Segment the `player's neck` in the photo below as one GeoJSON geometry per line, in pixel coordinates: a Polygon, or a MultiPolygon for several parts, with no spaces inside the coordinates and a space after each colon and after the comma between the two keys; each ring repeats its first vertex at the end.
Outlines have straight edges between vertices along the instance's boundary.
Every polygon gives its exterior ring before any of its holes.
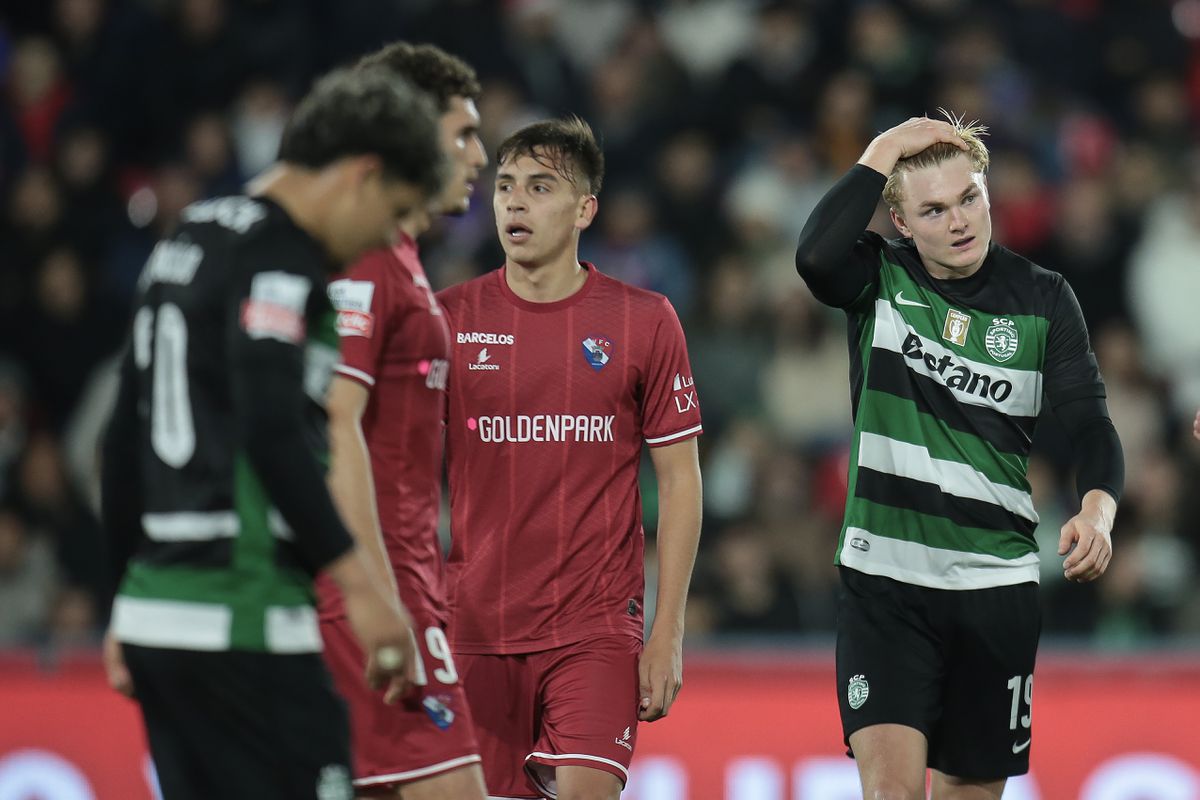
{"type": "Polygon", "coordinates": [[[527,265],[506,258],[505,278],[508,286],[516,296],[529,302],[544,303],[556,302],[570,297],[582,288],[587,279],[587,272],[578,262],[577,251],[573,249],[562,257],[546,263],[527,265]]]}
{"type": "Polygon", "coordinates": [[[312,173],[284,163],[277,163],[255,178],[247,186],[247,195],[260,196],[270,199],[282,208],[296,225],[318,241],[324,242],[322,221],[325,216],[319,212],[318,203],[312,201],[315,187],[312,173]]]}
{"type": "Polygon", "coordinates": [[[414,211],[400,220],[398,226],[401,231],[411,239],[415,240],[427,231],[432,226],[433,216],[427,211],[422,209],[414,211]]]}

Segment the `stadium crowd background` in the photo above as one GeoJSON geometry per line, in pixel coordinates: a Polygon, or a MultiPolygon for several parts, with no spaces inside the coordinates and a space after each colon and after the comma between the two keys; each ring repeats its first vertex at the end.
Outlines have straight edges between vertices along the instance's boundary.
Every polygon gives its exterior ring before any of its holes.
{"type": "MultiPolygon", "coordinates": [[[[92,647],[108,613],[96,524],[96,445],[113,395],[112,358],[122,344],[133,286],[153,243],[192,200],[230,193],[272,161],[289,108],[318,73],[395,39],[433,42],[471,62],[483,79],[483,138],[490,151],[512,128],[549,114],[580,113],[602,135],[609,173],[597,223],[584,237],[583,256],[611,275],[668,294],[684,322],[706,422],[701,442],[707,511],[687,627],[692,644],[748,638],[831,641],[836,573],[831,563],[843,505],[850,426],[844,317],[815,303],[791,265],[796,237],[814,204],[876,134],[906,117],[946,107],[991,125],[991,196],[998,241],[1069,278],[1085,311],[1127,457],[1128,484],[1114,536],[1114,563],[1102,581],[1081,587],[1063,582],[1055,540],[1076,502],[1063,440],[1051,417],[1043,424],[1031,475],[1043,525],[1045,632],[1064,641],[1109,649],[1199,643],[1200,449],[1187,432],[1200,399],[1200,0],[909,0],[905,2],[692,0],[0,0],[0,626],[0,646],[92,647]]],[[[440,288],[503,263],[492,225],[490,172],[480,178],[471,214],[442,224],[422,245],[431,279],[440,288]]],[[[652,479],[645,484],[648,530],[656,517],[652,479]]],[[[894,236],[884,213],[874,226],[894,236]]]]}

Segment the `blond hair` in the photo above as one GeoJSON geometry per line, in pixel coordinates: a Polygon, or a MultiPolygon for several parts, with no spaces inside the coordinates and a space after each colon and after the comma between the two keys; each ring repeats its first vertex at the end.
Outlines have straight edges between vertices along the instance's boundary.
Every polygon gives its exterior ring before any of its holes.
{"type": "Polygon", "coordinates": [[[973,172],[986,173],[990,159],[988,150],[981,137],[988,134],[988,128],[976,120],[969,123],[964,122],[964,117],[956,115],[940,107],[939,112],[953,127],[956,134],[969,146],[966,152],[954,145],[946,142],[938,142],[916,154],[898,161],[888,176],[882,196],[892,210],[899,211],[901,201],[900,178],[902,173],[940,164],[960,155],[965,155],[970,161],[973,172]]]}

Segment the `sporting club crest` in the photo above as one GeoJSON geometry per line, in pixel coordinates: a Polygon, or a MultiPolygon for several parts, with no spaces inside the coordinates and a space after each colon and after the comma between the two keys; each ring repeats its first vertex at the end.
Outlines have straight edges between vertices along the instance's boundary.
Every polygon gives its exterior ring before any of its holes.
{"type": "Polygon", "coordinates": [[[859,674],[853,676],[849,682],[847,692],[847,698],[849,706],[854,710],[861,708],[865,703],[869,696],[869,684],[863,675],[859,674]]]}
{"type": "Polygon", "coordinates": [[[998,362],[1005,362],[1012,358],[1018,350],[1019,338],[1015,324],[1012,320],[1005,318],[994,318],[985,335],[985,346],[989,354],[998,362]]]}

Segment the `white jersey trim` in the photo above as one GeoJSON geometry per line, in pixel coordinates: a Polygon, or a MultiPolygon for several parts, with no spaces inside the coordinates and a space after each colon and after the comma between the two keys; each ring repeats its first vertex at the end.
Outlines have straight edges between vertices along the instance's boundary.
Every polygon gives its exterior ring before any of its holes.
{"type": "Polygon", "coordinates": [[[149,539],[160,542],[208,541],[223,538],[234,538],[241,527],[236,512],[230,511],[193,512],[144,513],[140,521],[149,539]]]}
{"type": "Polygon", "coordinates": [[[401,772],[355,779],[352,783],[357,787],[363,787],[408,781],[448,771],[474,763],[481,763],[481,757],[477,754],[456,758],[418,769],[401,772]]]}
{"type": "Polygon", "coordinates": [[[542,758],[552,760],[562,760],[575,759],[593,761],[603,763],[615,767],[620,770],[625,777],[627,783],[629,776],[628,770],[618,762],[605,758],[591,755],[581,754],[552,754],[541,752],[531,752],[525,759],[526,762],[534,758],[542,758]]]}
{"type": "Polygon", "coordinates": [[[376,381],[374,377],[363,371],[343,364],[337,364],[334,369],[337,372],[348,377],[354,378],[370,386],[374,386],[376,381]]]}
{"type": "Polygon", "coordinates": [[[316,611],[312,606],[275,607],[267,607],[265,614],[265,639],[267,650],[273,653],[289,654],[321,652],[323,648],[316,611]]]}
{"type": "Polygon", "coordinates": [[[659,437],[645,439],[646,444],[651,445],[660,444],[682,438],[702,431],[702,425],[696,425],[694,427],[678,432],[659,437]]]}
{"type": "MultiPolygon", "coordinates": [[[[201,512],[162,512],[144,513],[140,521],[149,539],[162,543],[195,542],[237,537],[240,530],[240,520],[235,510],[201,512]]],[[[277,538],[289,541],[294,541],[294,534],[276,507],[271,507],[267,514],[267,524],[271,534],[277,538]]]]}
{"type": "Polygon", "coordinates": [[[1039,558],[1036,551],[1012,560],[989,555],[929,547],[923,544],[882,536],[857,527],[847,527],[839,557],[839,564],[869,574],[889,577],[902,582],[929,588],[959,590],[990,588],[1039,581],[1039,558]]]}
{"type": "Polygon", "coordinates": [[[220,651],[229,649],[231,638],[232,609],[222,605],[118,596],[114,599],[111,626],[116,639],[125,643],[144,646],[203,651],[220,651]]]}
{"type": "Polygon", "coordinates": [[[941,490],[954,496],[991,503],[1036,524],[1040,521],[1029,493],[991,482],[985,475],[967,464],[932,457],[926,447],[904,442],[881,435],[863,431],[860,435],[858,465],[862,467],[901,477],[938,485],[941,490]]]}
{"type": "MultiPolygon", "coordinates": [[[[230,649],[233,613],[229,605],[119,596],[113,602],[112,629],[116,638],[125,643],[144,646],[201,651],[222,651],[230,649]]],[[[264,627],[266,652],[285,654],[321,652],[322,645],[316,611],[310,606],[269,607],[265,610],[264,627]]]]}

